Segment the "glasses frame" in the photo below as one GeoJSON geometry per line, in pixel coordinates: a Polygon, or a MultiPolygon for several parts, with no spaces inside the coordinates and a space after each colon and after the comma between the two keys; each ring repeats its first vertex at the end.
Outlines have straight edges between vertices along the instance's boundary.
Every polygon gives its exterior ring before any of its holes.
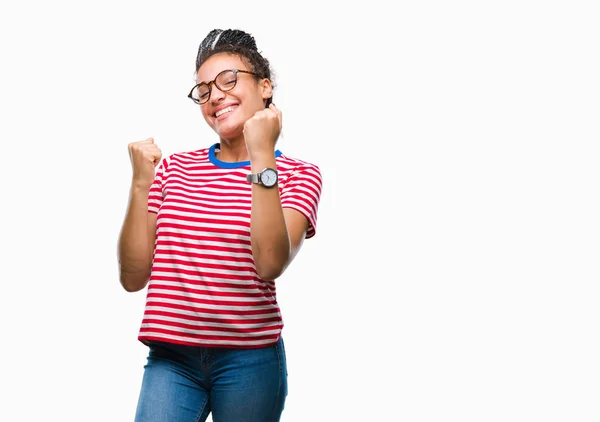
{"type": "Polygon", "coordinates": [[[215,78],[211,81],[207,82],[202,82],[194,86],[189,92],[188,97],[195,103],[201,105],[207,103],[210,99],[212,92],[212,87],[213,83],[221,92],[227,92],[233,90],[237,84],[238,78],[237,73],[245,73],[253,75],[259,78],[262,78],[259,74],[250,71],[235,69],[226,69],[218,73],[215,78]],[[227,89],[222,89],[216,82],[219,77],[226,72],[233,72],[235,76],[235,82],[231,88],[227,89]],[[202,102],[193,98],[192,94],[195,89],[202,85],[206,85],[208,88],[208,96],[206,100],[202,102]]]}

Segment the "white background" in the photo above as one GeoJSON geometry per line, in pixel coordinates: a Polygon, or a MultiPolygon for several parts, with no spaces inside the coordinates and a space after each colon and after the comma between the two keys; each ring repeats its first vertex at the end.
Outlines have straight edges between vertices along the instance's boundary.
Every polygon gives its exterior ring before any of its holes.
{"type": "Polygon", "coordinates": [[[127,143],[153,136],[165,155],[208,146],[217,141],[189,99],[198,44],[212,28],[238,28],[251,32],[276,73],[275,103],[284,115],[284,135],[278,146],[284,153],[319,165],[325,178],[316,238],[309,240],[278,285],[289,368],[289,394],[282,421],[599,421],[600,415],[599,266],[600,242],[599,151],[600,72],[598,14],[589,1],[425,2],[400,3],[394,11],[380,2],[340,3],[201,1],[5,2],[0,8],[0,99],[2,264],[0,301],[2,421],[133,421],[147,349],[136,340],[146,292],[126,293],[118,283],[116,243],[126,207],[131,173],[127,143]]]}

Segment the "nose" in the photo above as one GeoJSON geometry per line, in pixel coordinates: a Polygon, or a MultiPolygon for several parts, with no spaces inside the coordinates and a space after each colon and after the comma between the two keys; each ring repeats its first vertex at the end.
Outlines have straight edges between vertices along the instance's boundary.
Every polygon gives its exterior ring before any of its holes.
{"type": "Polygon", "coordinates": [[[213,105],[216,104],[224,99],[225,95],[225,93],[219,89],[214,81],[212,82],[211,83],[210,100],[213,105]]]}

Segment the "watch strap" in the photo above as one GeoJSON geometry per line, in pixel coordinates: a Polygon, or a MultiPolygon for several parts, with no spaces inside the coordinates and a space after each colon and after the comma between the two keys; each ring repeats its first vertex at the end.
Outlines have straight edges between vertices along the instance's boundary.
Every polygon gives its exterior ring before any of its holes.
{"type": "Polygon", "coordinates": [[[253,174],[251,173],[246,176],[246,180],[247,182],[256,183],[260,183],[259,173],[253,174]]]}

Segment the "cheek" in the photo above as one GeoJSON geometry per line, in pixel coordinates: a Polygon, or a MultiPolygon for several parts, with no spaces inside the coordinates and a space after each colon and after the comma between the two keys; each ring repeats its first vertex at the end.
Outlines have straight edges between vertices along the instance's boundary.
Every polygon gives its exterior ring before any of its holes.
{"type": "Polygon", "coordinates": [[[249,114],[249,117],[253,116],[257,111],[264,109],[264,101],[259,93],[255,92],[251,92],[252,95],[248,95],[244,104],[247,114],[249,114]]]}
{"type": "Polygon", "coordinates": [[[211,124],[211,116],[209,116],[207,112],[207,108],[205,107],[201,107],[201,112],[204,119],[207,123],[211,124]]]}

